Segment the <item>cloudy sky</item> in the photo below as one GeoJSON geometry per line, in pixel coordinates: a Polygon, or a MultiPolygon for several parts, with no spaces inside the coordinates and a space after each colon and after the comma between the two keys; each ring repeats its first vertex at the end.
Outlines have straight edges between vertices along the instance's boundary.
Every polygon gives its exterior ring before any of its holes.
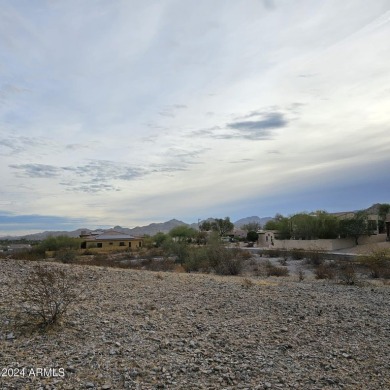
{"type": "Polygon", "coordinates": [[[265,216],[323,209],[331,212],[369,207],[373,203],[390,201],[390,0],[294,0],[36,0],[0,0],[0,235],[21,234],[46,230],[72,230],[80,227],[137,226],[176,218],[189,223],[205,218],[230,216],[232,220],[252,215],[265,216]]]}

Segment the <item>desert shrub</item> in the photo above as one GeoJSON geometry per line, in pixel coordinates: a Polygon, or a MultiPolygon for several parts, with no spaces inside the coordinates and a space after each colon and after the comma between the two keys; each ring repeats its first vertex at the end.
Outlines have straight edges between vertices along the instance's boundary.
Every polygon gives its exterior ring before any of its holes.
{"type": "Polygon", "coordinates": [[[305,251],[300,249],[294,248],[289,251],[289,253],[290,257],[294,260],[300,260],[304,258],[305,258],[305,251]]]}
{"type": "Polygon", "coordinates": [[[283,267],[279,267],[274,265],[269,261],[268,261],[265,263],[266,273],[267,276],[275,276],[279,277],[284,276],[288,276],[289,274],[289,272],[287,268],[283,267]]]}
{"type": "Polygon", "coordinates": [[[239,275],[242,271],[244,264],[242,257],[238,256],[230,255],[221,262],[215,267],[215,272],[220,275],[239,275]]]}
{"type": "Polygon", "coordinates": [[[6,257],[11,256],[12,259],[19,260],[37,261],[41,260],[45,257],[43,253],[35,249],[31,249],[33,250],[5,252],[6,253],[6,257]]]}
{"type": "Polygon", "coordinates": [[[278,249],[271,249],[267,251],[267,255],[268,254],[270,258],[276,258],[281,256],[281,251],[278,249]]]}
{"type": "Polygon", "coordinates": [[[88,263],[89,265],[102,266],[113,266],[113,264],[112,260],[110,260],[108,255],[106,254],[100,253],[96,253],[98,254],[94,254],[93,259],[88,263]]]}
{"type": "Polygon", "coordinates": [[[154,271],[165,271],[165,272],[174,270],[176,264],[174,260],[172,259],[165,258],[165,259],[158,260],[152,259],[148,259],[141,261],[141,264],[142,268],[147,270],[154,271]]]}
{"type": "Polygon", "coordinates": [[[254,286],[254,282],[251,279],[247,278],[243,278],[242,282],[242,286],[247,289],[253,286],[254,286]]]}
{"type": "Polygon", "coordinates": [[[287,266],[287,258],[288,257],[284,256],[277,261],[283,266],[287,266]]]}
{"type": "Polygon", "coordinates": [[[311,250],[306,253],[306,257],[308,261],[308,263],[313,265],[315,266],[319,266],[323,261],[323,255],[320,251],[316,250],[311,250]]]}
{"type": "Polygon", "coordinates": [[[186,272],[209,272],[213,269],[215,273],[222,275],[236,275],[240,274],[243,268],[245,260],[248,256],[245,251],[238,248],[231,248],[229,249],[225,247],[218,241],[212,241],[202,247],[194,247],[190,248],[187,258],[182,264],[186,272]]]}
{"type": "Polygon", "coordinates": [[[298,268],[297,277],[298,275],[298,279],[301,283],[304,280],[306,275],[305,274],[304,270],[301,267],[299,270],[298,268]]]}
{"type": "Polygon", "coordinates": [[[245,250],[241,249],[241,253],[240,255],[243,260],[249,260],[253,258],[252,254],[249,250],[245,250]]]}
{"type": "Polygon", "coordinates": [[[85,256],[89,256],[94,254],[94,252],[89,249],[86,249],[80,253],[82,254],[80,255],[85,256]]]}
{"type": "Polygon", "coordinates": [[[125,259],[130,259],[128,260],[136,259],[137,257],[137,256],[132,249],[128,249],[122,253],[122,258],[125,259]]]}
{"type": "Polygon", "coordinates": [[[252,271],[254,275],[258,277],[262,277],[266,276],[265,268],[262,266],[256,266],[254,267],[253,267],[252,271]]]}
{"type": "Polygon", "coordinates": [[[55,257],[62,262],[67,264],[68,263],[72,263],[76,260],[77,254],[77,252],[73,250],[60,250],[55,253],[55,257]]]}
{"type": "Polygon", "coordinates": [[[333,279],[335,276],[335,270],[333,266],[331,264],[327,263],[322,263],[316,267],[314,271],[314,272],[316,279],[333,279]]]}
{"type": "Polygon", "coordinates": [[[59,319],[65,315],[70,305],[77,303],[81,298],[83,292],[86,287],[83,275],[71,270],[52,265],[43,265],[39,263],[30,269],[21,284],[21,297],[23,304],[22,308],[23,312],[33,319],[37,319],[39,325],[46,327],[57,323],[59,319]]]}
{"type": "Polygon", "coordinates": [[[179,264],[175,264],[175,266],[173,270],[174,273],[184,273],[186,272],[183,266],[179,264]]]}
{"type": "Polygon", "coordinates": [[[186,272],[188,272],[209,271],[210,267],[210,260],[209,260],[207,247],[205,246],[206,247],[195,248],[191,251],[189,256],[188,258],[183,265],[184,268],[186,272]]]}
{"type": "Polygon", "coordinates": [[[363,257],[359,262],[368,269],[370,273],[372,278],[386,278],[386,279],[390,278],[390,251],[387,249],[381,249],[370,252],[371,253],[363,257]]]}
{"type": "Polygon", "coordinates": [[[176,262],[180,264],[184,264],[188,259],[190,255],[190,248],[189,244],[185,241],[172,241],[168,243],[164,243],[163,247],[164,251],[164,254],[168,257],[172,255],[176,257],[176,262]]]}
{"type": "Polygon", "coordinates": [[[343,283],[349,285],[355,285],[357,281],[357,277],[354,264],[350,262],[346,262],[348,263],[344,263],[340,264],[338,272],[338,277],[341,283],[343,283]]]}
{"type": "Polygon", "coordinates": [[[148,250],[147,255],[149,256],[156,257],[160,257],[164,256],[164,251],[163,249],[159,247],[155,247],[148,250]]]}

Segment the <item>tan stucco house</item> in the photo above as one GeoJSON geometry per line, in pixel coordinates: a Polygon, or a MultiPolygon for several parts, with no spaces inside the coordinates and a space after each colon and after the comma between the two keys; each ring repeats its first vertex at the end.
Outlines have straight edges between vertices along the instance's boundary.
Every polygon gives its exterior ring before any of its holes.
{"type": "Polygon", "coordinates": [[[92,232],[79,235],[82,240],[81,245],[81,249],[94,249],[107,251],[112,250],[117,250],[134,249],[141,248],[144,240],[140,237],[131,236],[131,235],[113,230],[109,230],[102,232],[92,232]]]}

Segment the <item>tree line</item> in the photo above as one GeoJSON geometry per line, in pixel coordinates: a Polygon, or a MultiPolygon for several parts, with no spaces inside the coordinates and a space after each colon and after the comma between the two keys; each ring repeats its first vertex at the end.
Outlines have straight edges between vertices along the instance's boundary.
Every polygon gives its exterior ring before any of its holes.
{"type": "Polygon", "coordinates": [[[378,218],[378,223],[374,220],[370,220],[366,211],[359,211],[348,217],[337,217],[322,210],[310,213],[300,213],[287,217],[280,214],[276,214],[273,220],[268,221],[265,225],[264,229],[277,231],[277,239],[302,239],[306,240],[319,239],[353,238],[357,246],[360,236],[375,234],[376,231],[383,232],[385,219],[390,210],[390,204],[383,204],[379,207],[378,218]]]}

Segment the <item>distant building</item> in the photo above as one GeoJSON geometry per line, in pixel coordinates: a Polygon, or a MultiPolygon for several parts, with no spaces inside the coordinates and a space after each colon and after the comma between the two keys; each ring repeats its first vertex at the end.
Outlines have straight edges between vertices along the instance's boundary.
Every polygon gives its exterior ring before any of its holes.
{"type": "Polygon", "coordinates": [[[7,246],[7,251],[10,252],[23,252],[31,250],[31,248],[32,248],[30,244],[11,244],[7,246]]]}
{"type": "MultiPolygon", "coordinates": [[[[373,225],[375,228],[373,234],[379,234],[379,215],[377,214],[367,214],[367,218],[369,222],[373,223],[373,225]]],[[[340,220],[350,219],[355,217],[356,213],[357,212],[351,211],[347,212],[343,212],[331,213],[330,214],[336,217],[340,220]]]]}
{"type": "Polygon", "coordinates": [[[140,237],[131,236],[131,235],[113,230],[109,230],[107,231],[95,232],[91,232],[91,234],[84,232],[80,233],[80,237],[83,241],[81,243],[81,249],[94,249],[109,250],[132,249],[141,248],[144,240],[140,237]]]}

